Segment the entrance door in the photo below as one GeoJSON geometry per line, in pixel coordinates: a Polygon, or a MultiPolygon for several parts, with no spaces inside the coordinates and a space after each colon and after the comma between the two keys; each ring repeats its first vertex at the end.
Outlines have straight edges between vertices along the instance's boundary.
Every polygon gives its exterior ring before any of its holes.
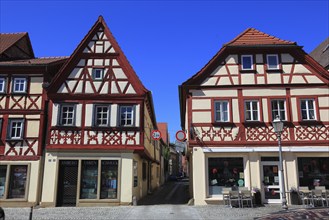
{"type": "Polygon", "coordinates": [[[76,206],[77,187],[78,167],[78,160],[60,160],[59,163],[59,167],[57,195],[57,199],[56,206],[76,206]]]}
{"type": "Polygon", "coordinates": [[[277,162],[262,162],[262,167],[261,171],[262,175],[263,191],[262,195],[264,203],[280,203],[280,194],[279,173],[279,163],[277,162]]]}

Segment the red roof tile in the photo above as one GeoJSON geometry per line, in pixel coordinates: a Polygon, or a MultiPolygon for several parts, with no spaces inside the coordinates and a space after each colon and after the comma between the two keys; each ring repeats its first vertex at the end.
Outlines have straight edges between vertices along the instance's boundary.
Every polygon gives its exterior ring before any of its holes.
{"type": "Polygon", "coordinates": [[[13,45],[19,40],[24,37],[27,33],[0,33],[0,54],[4,52],[13,45]]]}
{"type": "Polygon", "coordinates": [[[229,42],[224,45],[225,46],[246,46],[251,45],[249,46],[256,45],[296,45],[296,43],[291,41],[283,40],[276,37],[262,32],[254,28],[249,28],[243,32],[235,38],[229,42]]]}
{"type": "Polygon", "coordinates": [[[0,62],[0,66],[6,65],[5,66],[11,65],[13,66],[22,65],[43,65],[48,64],[59,61],[68,59],[68,57],[41,57],[43,58],[28,59],[20,60],[8,61],[4,61],[0,62]]]}

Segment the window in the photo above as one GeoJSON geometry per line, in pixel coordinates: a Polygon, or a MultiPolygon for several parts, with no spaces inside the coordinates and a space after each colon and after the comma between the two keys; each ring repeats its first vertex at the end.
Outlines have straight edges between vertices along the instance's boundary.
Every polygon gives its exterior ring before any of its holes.
{"type": "Polygon", "coordinates": [[[10,166],[10,172],[9,189],[8,198],[25,198],[27,176],[27,172],[28,168],[27,165],[14,165],[10,166]]]}
{"type": "Polygon", "coordinates": [[[74,125],[74,121],[75,107],[74,105],[62,105],[61,107],[60,124],[60,125],[67,126],[72,126],[74,125]]]}
{"type": "Polygon", "coordinates": [[[244,173],[243,158],[237,158],[208,158],[208,171],[209,195],[215,195],[222,194],[222,188],[224,187],[245,186],[244,173]]]}
{"type": "Polygon", "coordinates": [[[5,91],[5,82],[6,84],[5,78],[1,77],[0,78],[0,93],[4,93],[5,91]]]}
{"type": "Polygon", "coordinates": [[[286,114],[285,105],[285,101],[283,100],[273,100],[271,101],[272,111],[272,120],[273,120],[278,116],[279,116],[281,120],[286,120],[286,114]]]}
{"type": "Polygon", "coordinates": [[[109,124],[109,106],[96,106],[95,109],[95,125],[98,126],[108,126],[109,124]]]}
{"type": "Polygon", "coordinates": [[[99,160],[83,160],[81,168],[81,176],[80,199],[98,199],[96,198],[105,199],[117,199],[118,189],[117,191],[118,185],[118,160],[104,160],[100,161],[100,174],[99,171],[99,160]],[[98,184],[100,184],[100,191],[98,185],[98,184]]]}
{"type": "Polygon", "coordinates": [[[310,189],[314,189],[316,185],[317,186],[325,186],[328,190],[329,188],[329,157],[299,157],[298,160],[298,168],[299,186],[308,186],[309,188],[310,189]]]}
{"type": "Polygon", "coordinates": [[[312,99],[304,99],[306,100],[301,100],[301,112],[302,120],[316,120],[315,107],[314,100],[312,99]]]}
{"type": "Polygon", "coordinates": [[[23,135],[24,121],[24,119],[9,119],[9,125],[8,138],[11,139],[22,139],[23,135]]]}
{"type": "Polygon", "coordinates": [[[18,78],[14,78],[13,81],[13,92],[16,93],[22,93],[26,92],[26,83],[27,85],[26,80],[27,82],[26,78],[20,77],[16,77],[18,78]]]}
{"type": "Polygon", "coordinates": [[[104,69],[93,69],[92,72],[92,78],[95,80],[102,80],[104,75],[104,69]]]}
{"type": "Polygon", "coordinates": [[[242,64],[242,70],[253,70],[253,60],[252,55],[243,55],[241,56],[242,64]]]}
{"type": "Polygon", "coordinates": [[[267,68],[270,70],[274,70],[279,69],[278,59],[278,55],[267,55],[267,68]]]}
{"type": "Polygon", "coordinates": [[[228,105],[228,101],[215,101],[215,122],[228,122],[229,120],[229,114],[228,105]]]}
{"type": "Polygon", "coordinates": [[[5,194],[6,179],[7,171],[7,166],[5,165],[0,165],[0,199],[4,198],[5,194]]]}
{"type": "Polygon", "coordinates": [[[259,106],[258,101],[246,101],[245,104],[245,120],[248,121],[259,121],[259,106]]]}
{"type": "Polygon", "coordinates": [[[134,110],[133,106],[120,106],[120,125],[123,126],[132,126],[133,124],[133,108],[134,110]]]}

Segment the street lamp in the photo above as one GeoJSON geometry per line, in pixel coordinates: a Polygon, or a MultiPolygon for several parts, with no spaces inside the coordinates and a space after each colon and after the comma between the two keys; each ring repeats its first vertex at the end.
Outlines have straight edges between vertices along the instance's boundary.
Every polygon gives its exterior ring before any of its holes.
{"type": "Polygon", "coordinates": [[[273,121],[272,123],[274,130],[277,135],[278,140],[279,152],[279,169],[280,187],[282,208],[284,209],[288,209],[286,197],[284,181],[283,165],[282,156],[281,138],[281,134],[283,130],[284,124],[278,115],[273,121]]]}

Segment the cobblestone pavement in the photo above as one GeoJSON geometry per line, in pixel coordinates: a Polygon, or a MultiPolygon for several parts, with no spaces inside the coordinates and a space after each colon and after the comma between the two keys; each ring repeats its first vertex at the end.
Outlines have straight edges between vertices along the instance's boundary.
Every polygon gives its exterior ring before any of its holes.
{"type": "MultiPolygon", "coordinates": [[[[149,205],[147,206],[128,206],[106,207],[85,207],[87,208],[73,207],[41,208],[33,210],[33,220],[49,219],[50,220],[73,220],[110,219],[126,219],[130,220],[137,219],[143,219],[147,220],[156,219],[176,219],[182,220],[186,219],[193,220],[210,220],[214,219],[221,220],[237,220],[260,219],[264,220],[303,219],[329,219],[329,208],[305,209],[301,206],[291,206],[288,212],[282,210],[280,206],[274,205],[262,207],[250,208],[231,208],[221,205],[193,206],[181,205],[149,205]]],[[[6,220],[20,220],[29,219],[30,208],[5,208],[6,220]]]]}

